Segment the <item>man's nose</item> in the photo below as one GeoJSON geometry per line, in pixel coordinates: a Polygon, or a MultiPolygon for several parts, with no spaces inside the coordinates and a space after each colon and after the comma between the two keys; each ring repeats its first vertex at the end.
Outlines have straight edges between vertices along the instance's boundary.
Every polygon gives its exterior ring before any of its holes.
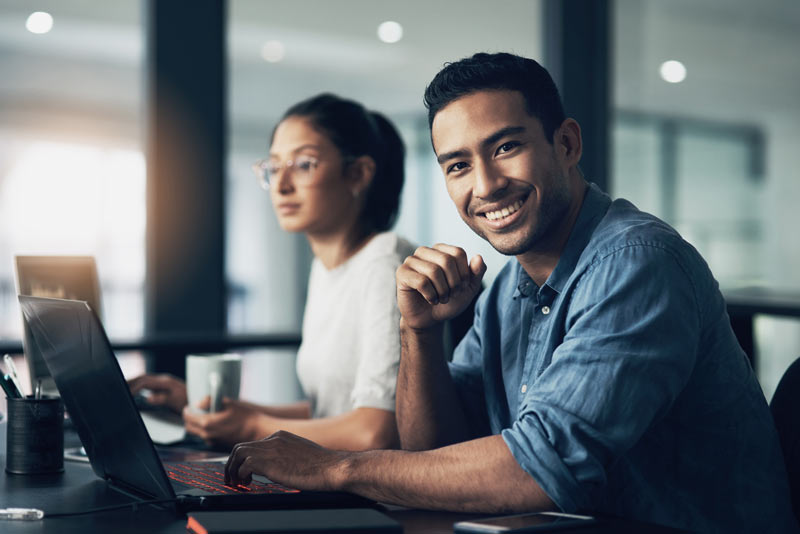
{"type": "Polygon", "coordinates": [[[495,166],[478,160],[475,164],[473,192],[473,196],[480,198],[491,198],[496,192],[505,188],[508,184],[508,178],[503,175],[495,166]]]}

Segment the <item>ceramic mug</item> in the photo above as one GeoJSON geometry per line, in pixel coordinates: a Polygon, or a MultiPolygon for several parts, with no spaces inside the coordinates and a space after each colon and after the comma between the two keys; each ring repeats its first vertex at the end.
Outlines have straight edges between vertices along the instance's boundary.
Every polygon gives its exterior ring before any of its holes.
{"type": "Polygon", "coordinates": [[[241,356],[237,354],[193,354],[186,357],[186,381],[188,402],[190,407],[197,410],[197,405],[208,395],[211,400],[209,412],[221,410],[223,397],[238,399],[241,379],[241,356]]]}

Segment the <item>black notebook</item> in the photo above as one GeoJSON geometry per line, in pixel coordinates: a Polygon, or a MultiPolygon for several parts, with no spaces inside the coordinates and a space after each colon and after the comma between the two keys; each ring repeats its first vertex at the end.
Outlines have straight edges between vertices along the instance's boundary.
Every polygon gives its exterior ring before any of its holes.
{"type": "Polygon", "coordinates": [[[402,533],[402,528],[399,523],[374,509],[356,508],[350,509],[300,510],[227,511],[217,512],[193,512],[188,514],[187,531],[194,534],[289,533],[293,534],[346,532],[351,533],[402,533]]]}

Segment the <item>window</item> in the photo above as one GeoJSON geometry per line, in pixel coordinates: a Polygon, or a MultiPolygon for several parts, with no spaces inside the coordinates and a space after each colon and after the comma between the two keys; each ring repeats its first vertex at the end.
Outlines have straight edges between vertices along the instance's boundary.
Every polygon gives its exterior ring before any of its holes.
{"type": "Polygon", "coordinates": [[[120,1],[71,2],[38,2],[35,9],[27,2],[0,2],[0,71],[4,72],[0,84],[0,338],[20,340],[21,324],[13,279],[13,254],[88,254],[97,258],[103,295],[106,324],[111,336],[134,336],[143,332],[144,237],[145,221],[145,167],[140,141],[140,114],[143,43],[140,3],[120,1]],[[49,14],[30,17],[36,9],[49,14]]]}

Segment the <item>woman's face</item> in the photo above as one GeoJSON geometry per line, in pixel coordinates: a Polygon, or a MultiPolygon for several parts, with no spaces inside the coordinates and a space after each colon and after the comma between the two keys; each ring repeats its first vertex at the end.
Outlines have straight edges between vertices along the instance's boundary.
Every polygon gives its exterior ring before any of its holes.
{"type": "Polygon", "coordinates": [[[346,165],[340,152],[324,133],[314,128],[308,119],[301,117],[288,117],[277,126],[269,155],[271,171],[269,191],[280,226],[287,231],[322,235],[336,232],[354,223],[355,200],[345,174],[346,165]]]}

